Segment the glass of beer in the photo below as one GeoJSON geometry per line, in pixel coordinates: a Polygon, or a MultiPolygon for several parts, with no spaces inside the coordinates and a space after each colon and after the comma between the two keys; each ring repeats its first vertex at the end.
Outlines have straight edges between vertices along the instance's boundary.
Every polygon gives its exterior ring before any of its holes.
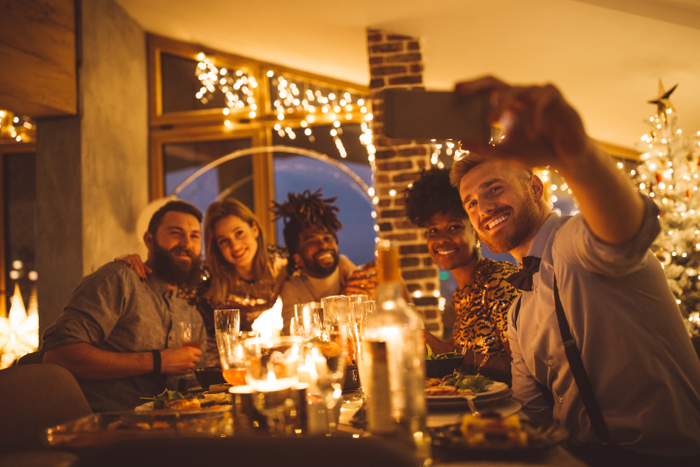
{"type": "Polygon", "coordinates": [[[180,341],[183,346],[201,348],[201,339],[202,323],[183,322],[185,321],[177,323],[176,329],[179,334],[180,341]]]}
{"type": "Polygon", "coordinates": [[[246,359],[245,350],[242,340],[238,338],[237,334],[227,333],[222,333],[221,335],[217,334],[217,340],[222,368],[222,374],[225,380],[233,386],[237,386],[246,385],[246,359]]]}

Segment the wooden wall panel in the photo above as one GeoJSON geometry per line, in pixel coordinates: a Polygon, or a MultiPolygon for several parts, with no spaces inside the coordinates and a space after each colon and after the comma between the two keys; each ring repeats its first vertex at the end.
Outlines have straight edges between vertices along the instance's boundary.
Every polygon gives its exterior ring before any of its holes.
{"type": "Polygon", "coordinates": [[[0,107],[33,118],[77,114],[75,0],[38,0],[32,1],[0,0],[0,107]]]}

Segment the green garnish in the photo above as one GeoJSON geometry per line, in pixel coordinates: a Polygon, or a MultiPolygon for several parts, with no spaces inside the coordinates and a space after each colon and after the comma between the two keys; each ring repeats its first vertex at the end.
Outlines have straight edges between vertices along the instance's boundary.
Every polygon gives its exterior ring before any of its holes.
{"type": "Polygon", "coordinates": [[[437,360],[453,358],[458,358],[463,355],[455,351],[446,353],[439,353],[437,354],[432,352],[430,345],[426,343],[425,348],[426,360],[437,360]]]}
{"type": "Polygon", "coordinates": [[[484,376],[465,375],[457,370],[454,370],[453,374],[442,381],[439,385],[442,386],[454,386],[462,390],[471,390],[474,394],[485,392],[488,385],[489,386],[495,382],[484,376]]]}
{"type": "Polygon", "coordinates": [[[188,399],[187,400],[196,398],[201,399],[205,399],[204,395],[200,393],[188,393],[184,395],[177,391],[169,390],[166,389],[165,391],[157,396],[153,397],[142,397],[142,399],[153,401],[154,405],[154,409],[162,409],[164,406],[164,402],[184,399],[188,399]]]}

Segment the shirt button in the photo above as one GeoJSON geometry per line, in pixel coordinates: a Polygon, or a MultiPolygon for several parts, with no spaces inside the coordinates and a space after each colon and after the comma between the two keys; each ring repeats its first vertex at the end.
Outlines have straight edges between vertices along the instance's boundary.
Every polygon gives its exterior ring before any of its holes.
{"type": "Polygon", "coordinates": [[[550,367],[551,366],[554,364],[554,360],[553,358],[549,358],[547,361],[547,363],[550,367]]]}
{"type": "Polygon", "coordinates": [[[562,397],[560,397],[559,400],[560,403],[563,403],[564,402],[564,398],[562,397]]]}

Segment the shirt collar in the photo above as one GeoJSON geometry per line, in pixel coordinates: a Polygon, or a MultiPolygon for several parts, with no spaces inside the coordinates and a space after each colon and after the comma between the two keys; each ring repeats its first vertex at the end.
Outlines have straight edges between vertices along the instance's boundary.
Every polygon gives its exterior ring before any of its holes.
{"type": "Polygon", "coordinates": [[[552,212],[548,217],[540,228],[532,243],[527,255],[525,256],[533,256],[541,259],[548,240],[557,220],[561,217],[556,213],[552,212]]]}
{"type": "Polygon", "coordinates": [[[157,295],[169,298],[173,297],[173,293],[177,291],[177,289],[170,289],[165,281],[161,277],[157,275],[152,264],[148,260],[145,264],[155,272],[149,274],[147,282],[152,289],[157,295]]]}

